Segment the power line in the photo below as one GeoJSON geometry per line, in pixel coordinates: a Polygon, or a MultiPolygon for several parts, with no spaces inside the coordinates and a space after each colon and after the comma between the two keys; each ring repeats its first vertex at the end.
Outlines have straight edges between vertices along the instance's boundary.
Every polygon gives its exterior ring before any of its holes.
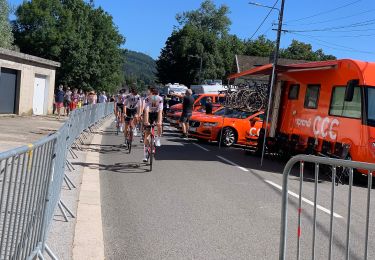
{"type": "Polygon", "coordinates": [[[325,14],[339,10],[349,6],[357,3],[363,1],[361,0],[357,0],[346,4],[342,6],[341,6],[321,12],[316,14],[301,18],[287,21],[284,23],[299,21],[308,19],[325,14]]]}
{"type": "Polygon", "coordinates": [[[311,38],[309,39],[313,38],[313,42],[314,40],[316,41],[325,43],[327,45],[322,44],[320,45],[325,46],[334,49],[340,50],[343,51],[347,51],[360,53],[371,54],[375,54],[374,52],[360,50],[356,49],[346,46],[341,45],[328,42],[323,40],[317,39],[316,39],[317,37],[295,33],[292,33],[292,34],[304,37],[311,38]],[[337,47],[332,47],[332,46],[336,46],[337,47]],[[340,48],[335,48],[338,47],[340,48]]]}
{"type": "MultiPolygon", "coordinates": [[[[320,38],[353,38],[366,37],[375,36],[375,34],[367,34],[351,35],[333,35],[329,34],[331,35],[313,35],[320,38]]],[[[304,36],[308,36],[310,35],[303,34],[299,34],[304,36]]],[[[373,29],[374,30],[375,32],[375,29],[373,29]]]]}
{"type": "Polygon", "coordinates": [[[371,19],[369,20],[363,21],[351,24],[339,26],[330,27],[314,29],[298,30],[287,30],[285,31],[294,32],[309,32],[326,31],[330,31],[340,29],[344,29],[354,27],[358,27],[371,25],[375,24],[375,19],[371,19]]]}
{"type": "Polygon", "coordinates": [[[276,1],[266,16],[256,30],[250,38],[249,41],[252,40],[252,39],[262,26],[269,16],[274,9],[279,0],[276,0],[276,1]]]}
{"type": "Polygon", "coordinates": [[[367,13],[374,12],[375,10],[375,9],[372,9],[368,10],[354,14],[352,15],[339,17],[332,19],[322,21],[313,23],[293,24],[288,23],[284,23],[284,25],[292,26],[296,26],[313,25],[317,24],[328,23],[334,21],[342,20],[360,15],[367,13]]]}

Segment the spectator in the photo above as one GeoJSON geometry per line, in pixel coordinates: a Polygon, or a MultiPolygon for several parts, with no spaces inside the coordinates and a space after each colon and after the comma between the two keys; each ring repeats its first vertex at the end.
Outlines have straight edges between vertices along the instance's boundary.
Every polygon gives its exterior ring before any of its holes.
{"type": "Polygon", "coordinates": [[[87,96],[87,101],[89,105],[92,104],[96,104],[96,95],[94,91],[93,90],[89,92],[87,96]]]}
{"type": "Polygon", "coordinates": [[[85,95],[82,89],[79,90],[79,95],[78,108],[81,108],[85,103],[85,95]]]}
{"type": "Polygon", "coordinates": [[[183,138],[187,138],[188,137],[189,123],[190,118],[192,115],[194,100],[194,99],[192,96],[192,91],[191,89],[187,89],[184,97],[183,98],[183,109],[180,121],[182,125],[182,129],[183,133],[182,136],[183,138]]]}
{"type": "Polygon", "coordinates": [[[102,91],[100,96],[99,97],[99,103],[105,103],[109,100],[108,99],[105,92],[103,91],[102,91]]]}
{"type": "Polygon", "coordinates": [[[213,107],[212,102],[212,101],[211,97],[208,97],[205,105],[206,114],[212,114],[213,107]]]}
{"type": "Polygon", "coordinates": [[[64,106],[66,115],[69,116],[71,102],[72,100],[72,93],[69,87],[67,87],[64,97],[64,106]]]}
{"type": "Polygon", "coordinates": [[[59,87],[55,95],[55,102],[58,115],[58,119],[60,119],[61,113],[61,108],[63,107],[64,97],[65,94],[63,90],[63,85],[59,85],[59,87]]]}
{"type": "Polygon", "coordinates": [[[70,106],[70,110],[72,111],[77,108],[79,100],[78,88],[77,90],[76,87],[73,91],[72,97],[72,101],[70,106]]]}

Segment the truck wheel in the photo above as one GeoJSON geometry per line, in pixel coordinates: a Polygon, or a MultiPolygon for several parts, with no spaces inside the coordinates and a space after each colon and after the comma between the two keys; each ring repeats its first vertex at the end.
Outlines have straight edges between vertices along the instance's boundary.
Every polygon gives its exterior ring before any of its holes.
{"type": "Polygon", "coordinates": [[[223,129],[222,133],[221,142],[223,146],[228,147],[229,147],[233,145],[237,142],[237,135],[236,131],[233,128],[227,127],[223,129]]]}

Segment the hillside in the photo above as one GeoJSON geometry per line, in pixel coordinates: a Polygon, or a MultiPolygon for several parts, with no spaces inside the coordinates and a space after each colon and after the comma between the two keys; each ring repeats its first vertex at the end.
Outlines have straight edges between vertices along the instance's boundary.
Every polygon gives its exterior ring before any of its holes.
{"type": "Polygon", "coordinates": [[[132,82],[136,81],[140,83],[149,84],[153,84],[155,80],[156,64],[154,60],[149,56],[143,53],[127,50],[125,53],[125,60],[124,71],[127,81],[132,82]]]}

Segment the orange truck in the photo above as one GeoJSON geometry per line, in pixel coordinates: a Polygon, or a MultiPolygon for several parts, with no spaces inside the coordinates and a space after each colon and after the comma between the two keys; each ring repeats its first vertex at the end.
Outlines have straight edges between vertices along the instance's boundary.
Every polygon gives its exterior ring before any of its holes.
{"type": "MultiPolygon", "coordinates": [[[[276,66],[277,78],[277,83],[273,91],[269,120],[263,127],[267,126],[267,146],[268,150],[284,151],[291,153],[307,153],[366,162],[375,163],[375,63],[359,61],[348,59],[339,60],[293,64],[285,66],[276,66]]],[[[252,75],[270,75],[272,70],[272,63],[239,73],[230,75],[229,79],[252,75]]]]}

